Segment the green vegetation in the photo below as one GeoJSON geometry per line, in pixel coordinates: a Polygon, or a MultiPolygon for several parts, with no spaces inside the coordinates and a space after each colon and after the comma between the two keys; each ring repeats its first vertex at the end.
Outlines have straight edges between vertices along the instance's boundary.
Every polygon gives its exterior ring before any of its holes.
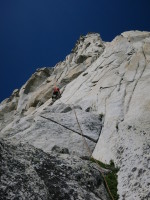
{"type": "Polygon", "coordinates": [[[117,184],[118,184],[117,180],[118,176],[117,178],[117,173],[119,170],[119,168],[116,168],[113,161],[111,160],[109,165],[107,164],[105,164],[100,161],[96,160],[93,158],[91,158],[91,161],[96,163],[100,165],[99,166],[105,169],[109,169],[110,171],[106,176],[105,174],[105,178],[107,182],[109,188],[114,199],[117,200],[119,199],[119,195],[117,193],[117,184]]]}

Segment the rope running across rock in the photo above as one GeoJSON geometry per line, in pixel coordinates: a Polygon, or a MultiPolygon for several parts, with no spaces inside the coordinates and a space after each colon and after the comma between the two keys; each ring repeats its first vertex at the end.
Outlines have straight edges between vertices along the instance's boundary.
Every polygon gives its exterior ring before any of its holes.
{"type": "MultiPolygon", "coordinates": [[[[98,163],[97,160],[92,157],[92,153],[84,136],[83,132],[81,128],[80,122],[79,122],[77,114],[75,109],[74,106],[70,105],[72,104],[66,104],[68,105],[71,107],[74,112],[76,119],[77,123],[79,127],[80,132],[84,143],[88,151],[89,155],[90,158],[94,159],[95,163],[96,163],[98,168],[101,173],[103,178],[106,185],[106,187],[112,200],[114,200],[114,198],[111,192],[106,179],[105,176],[98,163]]],[[[58,99],[61,103],[65,104],[65,103],[64,103],[59,99],[58,99]]],[[[68,101],[67,99],[66,103],[67,101],[68,101]]]]}

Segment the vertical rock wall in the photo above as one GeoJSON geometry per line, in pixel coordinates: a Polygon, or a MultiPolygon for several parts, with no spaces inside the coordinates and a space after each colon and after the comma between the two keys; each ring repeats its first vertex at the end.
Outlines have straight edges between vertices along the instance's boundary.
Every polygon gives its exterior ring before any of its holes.
{"type": "Polygon", "coordinates": [[[20,90],[14,91],[11,97],[0,104],[0,128],[1,132],[0,137],[16,143],[22,142],[31,144],[42,149],[46,152],[50,152],[53,146],[56,144],[61,147],[67,146],[73,155],[75,151],[79,155],[83,154],[86,155],[86,149],[84,149],[79,131],[73,111],[69,105],[75,105],[84,134],[94,156],[98,160],[108,163],[113,160],[120,169],[118,176],[118,192],[120,196],[120,200],[144,200],[150,197],[149,189],[150,179],[149,173],[150,167],[149,150],[150,152],[150,124],[149,126],[150,113],[150,32],[129,31],[123,33],[115,38],[112,42],[106,43],[102,41],[98,34],[91,33],[86,36],[81,36],[71,53],[64,61],[59,63],[53,68],[43,68],[38,70],[25,84],[20,90]],[[51,101],[52,87],[57,84],[61,89],[62,97],[51,106],[51,101]],[[56,125],[52,122],[48,122],[49,118],[64,126],[56,125]],[[65,130],[65,126],[69,127],[72,130],[65,130]],[[88,136],[93,140],[87,139],[88,136]]]}

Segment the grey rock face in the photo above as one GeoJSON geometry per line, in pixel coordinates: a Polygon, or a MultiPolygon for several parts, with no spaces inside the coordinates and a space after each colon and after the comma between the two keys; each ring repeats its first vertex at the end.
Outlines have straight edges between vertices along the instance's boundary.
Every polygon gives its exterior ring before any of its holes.
{"type": "Polygon", "coordinates": [[[118,173],[118,192],[120,196],[120,200],[144,200],[150,196],[149,191],[150,177],[149,173],[150,165],[149,161],[150,127],[149,119],[150,117],[150,96],[149,92],[150,84],[150,32],[129,31],[125,32],[118,36],[111,42],[107,43],[103,42],[98,34],[91,33],[86,36],[81,36],[71,53],[64,61],[59,63],[53,68],[44,68],[38,69],[20,90],[14,91],[11,97],[0,104],[0,137],[12,142],[15,145],[20,143],[29,144],[41,149],[46,153],[50,153],[52,149],[56,152],[67,152],[67,148],[72,156],[85,156],[89,155],[83,141],[74,111],[74,107],[78,117],[84,137],[94,157],[99,160],[108,163],[112,159],[120,169],[118,173]],[[62,97],[51,106],[51,99],[52,89],[54,85],[58,85],[61,89],[62,97]]]}
{"type": "Polygon", "coordinates": [[[50,200],[62,200],[83,199],[96,200],[101,199],[108,200],[109,198],[106,192],[103,181],[101,175],[94,164],[89,161],[82,160],[78,157],[69,155],[68,152],[58,153],[51,152],[51,154],[47,154],[40,150],[28,145],[24,146],[25,145],[14,146],[3,141],[0,141],[0,199],[4,200],[9,199],[13,199],[50,200]]]}
{"type": "Polygon", "coordinates": [[[97,159],[107,163],[112,159],[113,159],[120,168],[118,175],[118,182],[119,180],[118,190],[120,195],[120,199],[124,199],[139,200],[148,198],[149,192],[149,188],[148,186],[150,181],[149,170],[149,160],[150,126],[148,120],[150,117],[150,109],[149,105],[150,99],[149,89],[150,77],[150,33],[146,32],[131,31],[123,33],[121,36],[117,36],[111,43],[106,43],[105,49],[101,56],[82,74],[75,80],[69,84],[67,86],[63,94],[61,101],[71,104],[77,104],[81,106],[83,110],[87,110],[102,115],[104,120],[104,125],[99,140],[93,153],[93,156],[97,159]],[[136,170],[143,173],[132,172],[131,166],[139,169],[136,170]]]}
{"type": "MultiPolygon", "coordinates": [[[[29,143],[37,147],[42,149],[47,152],[50,152],[54,145],[56,145],[60,147],[64,147],[68,148],[71,153],[75,154],[80,156],[89,155],[89,153],[86,148],[77,122],[75,116],[73,109],[67,112],[67,106],[61,103],[56,106],[48,106],[40,112],[27,116],[21,118],[15,121],[8,126],[2,130],[0,137],[4,138],[14,143],[18,143],[22,142],[25,143],[29,143]]],[[[99,137],[102,126],[102,122],[99,120],[99,116],[94,114],[83,111],[79,108],[79,109],[74,108],[78,116],[80,123],[85,139],[89,146],[92,153],[94,149],[99,137]]]]}
{"type": "Polygon", "coordinates": [[[37,70],[26,83],[25,83],[17,94],[17,96],[12,95],[11,97],[0,105],[0,123],[3,124],[2,128],[7,124],[3,122],[8,118],[7,113],[8,113],[10,119],[9,122],[13,121],[16,110],[20,113],[29,110],[29,108],[31,112],[51,98],[52,94],[52,89],[56,84],[61,88],[61,92],[63,91],[66,85],[77,77],[91,65],[95,60],[104,50],[104,45],[99,35],[99,34],[94,33],[86,36],[82,36],[77,42],[75,49],[70,55],[68,55],[64,61],[57,64],[52,68],[46,68],[46,67],[38,69],[37,70]],[[78,62],[79,57],[86,57],[86,61],[81,59],[79,63],[78,62]]]}

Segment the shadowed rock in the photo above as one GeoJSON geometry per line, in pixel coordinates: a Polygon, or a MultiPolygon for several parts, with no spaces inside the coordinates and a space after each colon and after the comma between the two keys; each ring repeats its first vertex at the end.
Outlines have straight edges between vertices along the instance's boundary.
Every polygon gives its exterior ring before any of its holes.
{"type": "Polygon", "coordinates": [[[99,200],[97,199],[110,200],[105,189],[103,180],[98,170],[91,165],[95,165],[89,161],[85,161],[75,156],[71,156],[61,151],[55,153],[47,154],[40,150],[28,145],[13,146],[2,141],[0,141],[0,199],[6,200],[11,199],[25,199],[36,200],[40,199],[47,200],[65,200],[80,199],[99,200]]]}

